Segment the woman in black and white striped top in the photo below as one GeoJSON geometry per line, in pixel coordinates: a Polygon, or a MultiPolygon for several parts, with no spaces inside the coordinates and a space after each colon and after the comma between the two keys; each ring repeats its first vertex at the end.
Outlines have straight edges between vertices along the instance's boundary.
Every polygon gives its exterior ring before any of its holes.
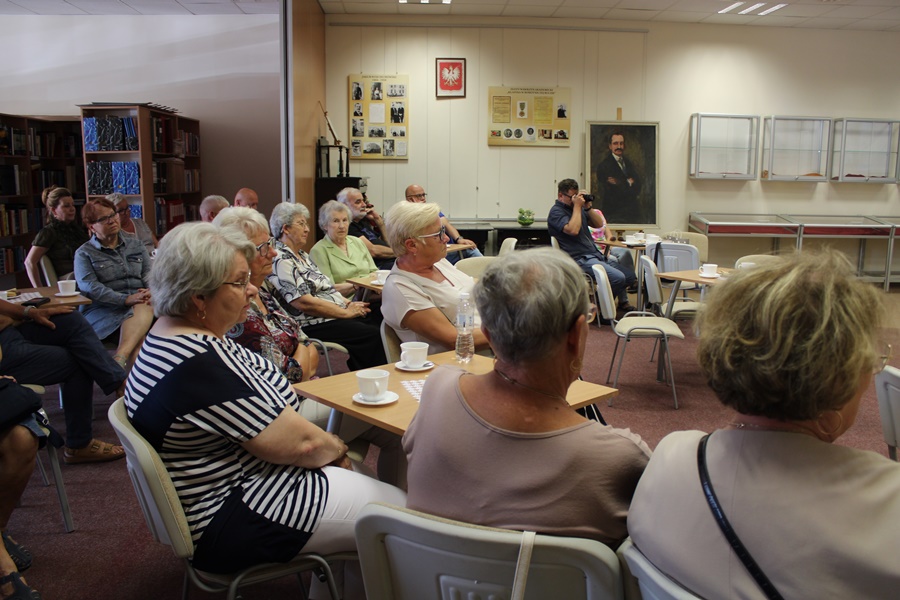
{"type": "Polygon", "coordinates": [[[202,222],[175,227],[162,241],[149,279],[158,320],[146,339],[127,383],[126,398],[128,414],[138,431],[157,449],[173,480],[188,519],[196,549],[193,564],[200,570],[228,573],[255,564],[289,560],[302,550],[326,553],[355,549],[353,528],[356,511],[371,500],[405,505],[405,494],[396,488],[348,470],[347,447],[339,438],[316,427],[299,415],[299,399],[276,365],[227,339],[224,332],[245,319],[250,297],[255,291],[249,281],[249,262],[256,250],[246,237],[202,222]]]}

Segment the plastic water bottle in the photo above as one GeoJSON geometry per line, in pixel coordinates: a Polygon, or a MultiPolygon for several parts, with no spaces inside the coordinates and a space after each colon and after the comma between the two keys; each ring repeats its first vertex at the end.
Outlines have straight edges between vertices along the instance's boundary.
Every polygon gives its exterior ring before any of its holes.
{"type": "Polygon", "coordinates": [[[475,308],[468,292],[460,292],[456,322],[457,336],[455,349],[457,362],[461,364],[466,364],[470,362],[474,353],[474,336],[473,338],[475,308]]]}

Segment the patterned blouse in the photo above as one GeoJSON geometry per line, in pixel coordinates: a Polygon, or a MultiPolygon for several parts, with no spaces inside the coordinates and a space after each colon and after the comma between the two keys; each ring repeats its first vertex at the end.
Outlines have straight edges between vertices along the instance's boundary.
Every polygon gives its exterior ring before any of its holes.
{"type": "Polygon", "coordinates": [[[298,383],[302,381],[303,374],[302,367],[293,357],[300,344],[308,345],[307,338],[295,320],[283,312],[267,289],[267,281],[259,290],[259,299],[265,306],[269,314],[263,314],[255,302],[251,301],[251,307],[246,321],[235,325],[226,335],[238,344],[267,359],[276,365],[291,383],[298,383]]]}
{"type": "Polygon", "coordinates": [[[341,307],[346,307],[347,303],[341,294],[335,289],[332,281],[322,273],[307,253],[302,250],[296,253],[280,241],[276,241],[276,251],[278,255],[273,260],[273,272],[267,279],[285,311],[296,318],[303,327],[315,325],[332,320],[332,318],[307,315],[289,303],[305,295],[311,295],[321,300],[331,302],[341,307]]]}

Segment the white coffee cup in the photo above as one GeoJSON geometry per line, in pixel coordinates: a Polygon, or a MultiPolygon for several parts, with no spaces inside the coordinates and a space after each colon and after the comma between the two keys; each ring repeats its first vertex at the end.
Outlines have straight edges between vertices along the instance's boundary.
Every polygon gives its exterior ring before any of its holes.
{"type": "Polygon", "coordinates": [[[638,241],[637,240],[636,236],[632,235],[626,235],[625,242],[628,243],[635,243],[638,241]]]}
{"type": "Polygon", "coordinates": [[[60,294],[65,294],[70,295],[76,293],[76,280],[58,280],[58,286],[60,294]]]}
{"type": "Polygon", "coordinates": [[[702,265],[700,270],[702,275],[711,276],[715,275],[717,273],[718,265],[711,263],[707,263],[702,265]]]}
{"type": "Polygon", "coordinates": [[[646,234],[645,236],[646,242],[648,245],[657,243],[660,241],[660,237],[658,235],[654,234],[646,234]]]}
{"type": "Polygon", "coordinates": [[[424,342],[405,342],[400,344],[401,350],[401,361],[406,367],[415,369],[420,368],[424,365],[427,360],[427,355],[429,344],[424,342]]]}
{"type": "Polygon", "coordinates": [[[639,232],[634,234],[634,238],[638,241],[644,241],[645,237],[645,236],[644,232],[639,232]]]}
{"type": "Polygon", "coordinates": [[[357,372],[357,378],[362,400],[366,402],[377,402],[383,399],[387,391],[387,386],[389,378],[389,372],[381,369],[365,369],[357,372]]]}
{"type": "Polygon", "coordinates": [[[379,285],[384,285],[389,274],[390,274],[390,270],[378,270],[375,274],[375,283],[379,285]]]}
{"type": "Polygon", "coordinates": [[[752,262],[744,262],[739,265],[740,270],[741,269],[752,269],[756,267],[756,263],[752,262]]]}

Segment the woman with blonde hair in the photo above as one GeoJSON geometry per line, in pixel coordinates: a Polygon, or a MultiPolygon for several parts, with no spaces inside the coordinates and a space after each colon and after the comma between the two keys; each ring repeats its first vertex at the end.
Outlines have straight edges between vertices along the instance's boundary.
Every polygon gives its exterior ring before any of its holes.
{"type": "Polygon", "coordinates": [[[698,431],[676,431],[661,440],[637,488],[627,524],[634,543],[655,566],[695,594],[707,598],[896,598],[900,579],[900,540],[895,529],[900,519],[900,465],[882,456],[833,443],[854,424],[863,394],[890,357],[890,347],[878,341],[883,310],[879,291],[856,277],[847,259],[835,250],[780,257],[758,268],[738,271],[713,289],[696,323],[699,335],[698,360],[709,385],[723,404],[735,410],[728,424],[708,435],[698,431]],[[731,527],[736,544],[723,532],[731,527]]]}

